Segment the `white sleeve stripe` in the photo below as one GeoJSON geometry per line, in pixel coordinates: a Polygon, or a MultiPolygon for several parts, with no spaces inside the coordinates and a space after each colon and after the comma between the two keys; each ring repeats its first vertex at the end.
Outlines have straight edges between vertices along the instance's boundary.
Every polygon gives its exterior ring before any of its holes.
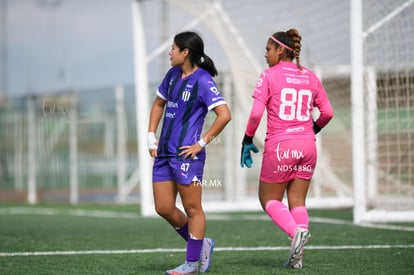
{"type": "Polygon", "coordinates": [[[164,97],[161,93],[161,91],[160,93],[158,89],[157,88],[157,93],[156,93],[158,97],[163,98],[161,99],[166,100],[168,99],[164,97]]]}
{"type": "Polygon", "coordinates": [[[220,105],[227,104],[224,100],[223,101],[219,101],[209,106],[208,109],[209,111],[216,107],[220,105]]]}

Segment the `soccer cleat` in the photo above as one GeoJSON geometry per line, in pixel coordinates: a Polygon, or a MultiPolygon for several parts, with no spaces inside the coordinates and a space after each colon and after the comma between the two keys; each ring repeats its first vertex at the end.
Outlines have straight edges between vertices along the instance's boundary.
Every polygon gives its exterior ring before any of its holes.
{"type": "Polygon", "coordinates": [[[170,275],[179,275],[194,274],[198,273],[198,266],[194,266],[188,262],[186,261],[181,265],[172,270],[168,270],[165,274],[170,275]]]}
{"type": "Polygon", "coordinates": [[[310,233],[308,229],[300,228],[299,227],[294,237],[291,242],[291,246],[289,255],[287,263],[285,263],[285,266],[292,268],[302,268],[302,260],[303,248],[304,246],[307,242],[310,237],[310,233]]]}
{"type": "Polygon", "coordinates": [[[285,268],[289,268],[300,269],[302,268],[302,259],[300,259],[295,265],[291,265],[290,266],[289,261],[286,261],[283,265],[285,268]]]}
{"type": "Polygon", "coordinates": [[[204,238],[203,242],[203,246],[201,251],[200,260],[200,272],[208,272],[211,263],[212,255],[215,243],[213,239],[209,238],[204,238]]]}

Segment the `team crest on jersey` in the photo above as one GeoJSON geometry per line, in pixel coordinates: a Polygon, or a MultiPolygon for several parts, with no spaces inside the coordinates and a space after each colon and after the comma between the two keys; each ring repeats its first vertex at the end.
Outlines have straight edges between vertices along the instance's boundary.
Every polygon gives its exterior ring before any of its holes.
{"type": "Polygon", "coordinates": [[[182,100],[185,102],[189,100],[191,95],[191,92],[188,90],[184,90],[182,94],[182,100]]]}

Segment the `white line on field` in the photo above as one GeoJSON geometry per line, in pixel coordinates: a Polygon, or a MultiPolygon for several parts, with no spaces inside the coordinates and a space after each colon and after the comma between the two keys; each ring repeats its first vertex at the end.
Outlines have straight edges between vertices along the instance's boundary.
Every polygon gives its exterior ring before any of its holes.
{"type": "MultiPolygon", "coordinates": [[[[142,249],[120,250],[100,250],[78,251],[44,251],[22,252],[0,252],[0,257],[32,256],[43,256],[66,255],[80,255],[103,254],[138,254],[161,253],[170,253],[185,252],[187,249],[169,248],[158,248],[154,249],[142,249]]],[[[372,249],[381,249],[404,248],[414,248],[414,244],[410,244],[408,245],[356,245],[334,246],[307,246],[306,250],[349,250],[372,249]]],[[[289,250],[291,247],[283,246],[277,246],[275,247],[216,247],[213,251],[230,252],[239,251],[243,252],[250,251],[272,251],[289,250]]]]}
{"type": "MultiPolygon", "coordinates": [[[[0,208],[0,214],[19,215],[48,215],[53,216],[64,215],[84,217],[111,218],[116,218],[137,219],[141,217],[138,213],[128,212],[107,211],[97,210],[72,209],[64,210],[49,208],[40,208],[18,207],[11,207],[9,208],[0,208]]],[[[367,223],[356,225],[352,221],[336,219],[316,217],[310,217],[309,222],[332,224],[344,224],[377,229],[382,229],[414,232],[414,227],[383,224],[367,223]]],[[[238,216],[234,216],[230,214],[206,214],[208,220],[233,220],[237,219],[246,220],[269,220],[270,218],[265,214],[247,214],[238,216]]]]}
{"type": "Polygon", "coordinates": [[[124,218],[135,219],[140,217],[140,215],[136,213],[128,212],[105,211],[99,210],[84,210],[82,209],[62,210],[50,208],[37,208],[15,207],[8,208],[4,208],[0,209],[0,214],[19,215],[46,215],[55,216],[64,215],[86,217],[113,218],[124,218]]]}

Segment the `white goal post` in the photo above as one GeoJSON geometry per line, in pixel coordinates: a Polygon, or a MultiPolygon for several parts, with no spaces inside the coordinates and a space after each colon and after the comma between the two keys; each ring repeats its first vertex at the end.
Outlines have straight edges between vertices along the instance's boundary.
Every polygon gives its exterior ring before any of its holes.
{"type": "Polygon", "coordinates": [[[411,122],[414,98],[413,87],[414,70],[413,57],[413,39],[406,34],[412,32],[413,24],[414,0],[395,2],[382,9],[376,9],[366,1],[358,0],[351,0],[351,52],[352,136],[353,152],[354,222],[358,223],[367,222],[401,222],[414,221],[414,184],[412,176],[413,162],[412,163],[413,151],[412,140],[414,128],[411,122]],[[394,36],[390,33],[400,33],[403,38],[389,39],[394,36]],[[398,124],[392,130],[389,126],[390,123],[398,124]],[[400,118],[392,121],[392,114],[400,118]],[[375,58],[381,61],[377,64],[375,58]],[[386,90],[386,95],[380,92],[386,90]],[[380,116],[385,112],[385,117],[380,116]]]}
{"type": "MultiPolygon", "coordinates": [[[[154,91],[147,88],[152,84],[145,70],[151,70],[151,75],[160,81],[167,69],[158,67],[167,56],[167,52],[174,34],[183,29],[201,30],[206,43],[207,54],[215,50],[214,59],[220,71],[217,81],[232,111],[233,117],[232,121],[216,141],[207,148],[208,155],[205,170],[206,186],[203,197],[206,212],[260,210],[257,195],[257,184],[261,158],[260,154],[254,155],[254,167],[248,170],[240,168],[238,162],[240,145],[251,102],[251,94],[260,71],[265,67],[263,61],[265,38],[274,31],[297,27],[301,33],[304,40],[301,53],[302,61],[319,75],[334,106],[334,119],[318,137],[319,154],[317,168],[307,202],[309,207],[318,208],[353,207],[354,223],[414,220],[414,101],[414,80],[413,25],[414,0],[388,0],[378,6],[374,0],[324,1],[311,6],[295,7],[295,20],[281,14],[275,19],[274,13],[267,11],[275,6],[274,1],[265,0],[259,5],[253,5],[251,1],[189,0],[173,0],[143,1],[131,0],[135,8],[140,7],[142,14],[134,17],[135,49],[139,48],[139,58],[135,57],[138,149],[140,167],[130,180],[139,180],[142,214],[147,215],[154,213],[151,190],[149,159],[142,134],[146,132],[148,110],[142,103],[148,101],[154,91]],[[166,22],[160,23],[162,31],[153,28],[154,22],[161,19],[159,15],[146,12],[160,10],[168,6],[166,22]],[[306,18],[311,13],[318,19],[309,23],[306,18]],[[149,43],[154,50],[148,54],[144,50],[149,43]],[[171,13],[175,20],[169,20],[171,13]]],[[[266,123],[262,122],[255,140],[262,151],[266,123]]],[[[293,8],[291,3],[286,2],[276,5],[280,10],[293,8]]],[[[206,125],[211,122],[207,116],[206,125]]]]}

